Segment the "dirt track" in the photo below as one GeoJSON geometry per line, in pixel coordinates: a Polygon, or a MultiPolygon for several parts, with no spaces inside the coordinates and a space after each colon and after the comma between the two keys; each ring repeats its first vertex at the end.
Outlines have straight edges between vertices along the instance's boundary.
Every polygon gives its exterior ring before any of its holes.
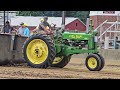
{"type": "Polygon", "coordinates": [[[26,65],[27,64],[24,64],[20,65],[22,64],[11,66],[0,66],[0,79],[120,79],[120,60],[107,60],[105,61],[106,63],[104,68],[100,71],[89,71],[84,64],[84,60],[81,60],[77,57],[72,57],[71,61],[70,62],[66,67],[62,68],[52,68],[44,69],[32,68],[26,65]]]}

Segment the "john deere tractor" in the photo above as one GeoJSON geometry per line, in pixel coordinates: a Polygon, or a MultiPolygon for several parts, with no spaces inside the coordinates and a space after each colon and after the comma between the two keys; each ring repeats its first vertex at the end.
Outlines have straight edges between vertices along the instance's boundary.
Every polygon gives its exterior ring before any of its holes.
{"type": "MultiPolygon", "coordinates": [[[[53,34],[53,39],[49,38],[49,36],[39,34],[35,34],[29,37],[25,42],[23,48],[23,52],[24,58],[28,64],[29,65],[32,67],[39,68],[55,67],[62,68],[66,66],[69,63],[72,56],[72,55],[77,54],[87,53],[88,55],[86,58],[85,63],[86,67],[91,71],[100,71],[104,66],[105,62],[103,56],[99,54],[97,42],[97,32],[92,29],[92,20],[90,20],[90,22],[89,31],[84,33],[68,32],[63,28],[60,30],[56,30],[56,34],[54,36],[53,34]]],[[[65,22],[65,19],[63,19],[63,24],[62,22],[63,26],[65,22]]]]}

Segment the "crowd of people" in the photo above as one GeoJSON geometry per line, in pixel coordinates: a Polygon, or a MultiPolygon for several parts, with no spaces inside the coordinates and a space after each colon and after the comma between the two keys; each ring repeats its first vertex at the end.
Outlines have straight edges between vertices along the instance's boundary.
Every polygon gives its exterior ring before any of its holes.
{"type": "Polygon", "coordinates": [[[31,31],[33,33],[37,33],[49,35],[54,32],[52,32],[52,29],[49,23],[47,22],[48,18],[46,15],[44,18],[40,19],[40,23],[39,24],[35,29],[30,31],[30,28],[29,30],[28,25],[23,22],[21,22],[19,27],[17,28],[19,29],[14,28],[11,26],[9,21],[6,21],[5,26],[2,28],[1,33],[8,34],[12,34],[10,33],[14,32],[18,35],[21,36],[25,36],[29,37],[31,35],[31,31]]]}
{"type": "Polygon", "coordinates": [[[5,26],[1,29],[1,33],[4,34],[12,34],[12,32],[16,32],[14,33],[20,36],[25,36],[29,37],[30,35],[30,31],[28,27],[27,28],[27,24],[23,23],[24,22],[21,23],[19,28],[18,29],[14,28],[11,26],[9,21],[6,21],[5,26]]]}

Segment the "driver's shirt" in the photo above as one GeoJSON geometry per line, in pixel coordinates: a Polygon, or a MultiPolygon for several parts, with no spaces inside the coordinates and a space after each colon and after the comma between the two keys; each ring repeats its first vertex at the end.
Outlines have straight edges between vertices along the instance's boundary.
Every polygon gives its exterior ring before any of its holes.
{"type": "Polygon", "coordinates": [[[49,30],[50,25],[49,24],[48,22],[40,22],[40,24],[36,27],[37,31],[37,33],[40,33],[42,31],[43,33],[44,29],[40,26],[42,25],[49,30]]]}
{"type": "Polygon", "coordinates": [[[38,30],[44,30],[41,26],[42,24],[45,28],[49,29],[49,25],[50,26],[48,22],[42,22],[40,23],[38,28],[40,29],[38,30]]]}

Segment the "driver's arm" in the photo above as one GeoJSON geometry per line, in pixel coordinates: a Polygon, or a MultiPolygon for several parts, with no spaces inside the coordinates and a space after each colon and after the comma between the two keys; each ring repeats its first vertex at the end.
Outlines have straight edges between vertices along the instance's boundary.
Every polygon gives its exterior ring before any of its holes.
{"type": "Polygon", "coordinates": [[[47,34],[50,34],[51,30],[49,28],[49,30],[43,25],[40,26],[45,30],[43,31],[47,34]]]}
{"type": "Polygon", "coordinates": [[[47,31],[47,30],[44,25],[41,25],[41,27],[45,30],[43,31],[47,31]]]}
{"type": "Polygon", "coordinates": [[[39,29],[39,25],[33,30],[32,31],[34,32],[38,30],[39,29]]]}
{"type": "Polygon", "coordinates": [[[49,24],[48,24],[50,29],[52,29],[51,25],[49,24]]]}

